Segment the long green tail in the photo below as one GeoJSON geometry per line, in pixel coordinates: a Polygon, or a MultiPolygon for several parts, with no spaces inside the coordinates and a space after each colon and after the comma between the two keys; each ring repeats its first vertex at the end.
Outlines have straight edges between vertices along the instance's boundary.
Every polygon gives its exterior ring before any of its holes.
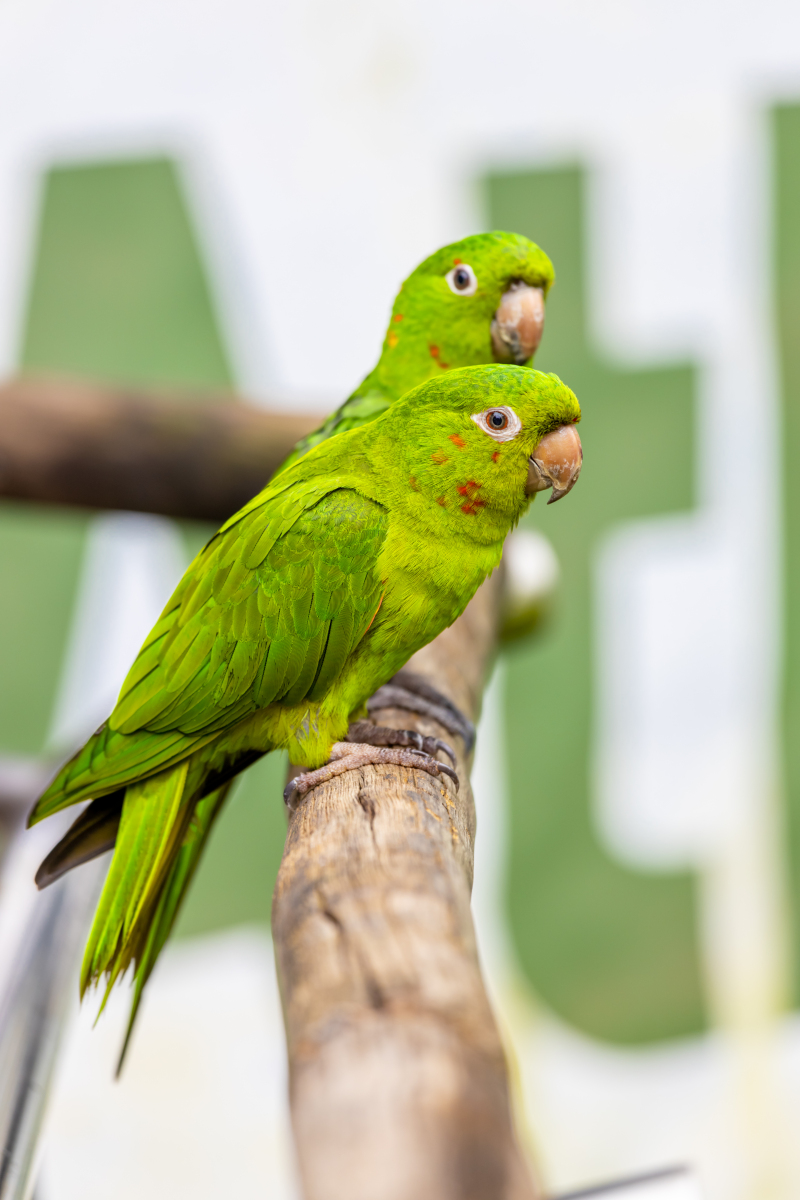
{"type": "Polygon", "coordinates": [[[114,984],[130,965],[134,964],[134,992],[132,1008],[119,1066],[122,1064],[145,985],[172,927],[214,821],[231,787],[228,782],[198,802],[196,798],[202,785],[203,767],[188,761],[127,787],[114,853],[85,950],[80,979],[81,996],[105,975],[106,987],[101,1012],[114,984]]]}
{"type": "Polygon", "coordinates": [[[196,807],[188,829],[171,866],[169,874],[162,889],[156,910],[151,921],[142,953],[136,956],[133,996],[128,1024],[117,1068],[117,1076],[122,1069],[144,988],[160,953],[170,934],[206,844],[212,825],[223,806],[232,785],[232,780],[201,800],[196,807]]]}

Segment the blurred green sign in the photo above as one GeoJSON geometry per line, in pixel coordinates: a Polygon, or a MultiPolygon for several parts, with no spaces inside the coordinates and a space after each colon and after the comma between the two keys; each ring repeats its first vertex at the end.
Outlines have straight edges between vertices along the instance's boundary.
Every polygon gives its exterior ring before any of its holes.
{"type": "Polygon", "coordinates": [[[602,360],[591,348],[587,332],[585,175],[579,168],[494,174],[486,181],[490,227],[515,229],[541,243],[556,264],[556,283],[548,303],[546,335],[535,365],[558,374],[574,389],[582,404],[581,436],[589,465],[569,501],[544,511],[537,505],[529,518],[554,544],[563,572],[556,619],[541,643],[509,658],[507,745],[512,809],[508,901],[514,942],[522,964],[536,990],[557,1013],[588,1034],[620,1042],[645,1042],[692,1033],[704,1027],[704,1016],[697,948],[694,885],[689,874],[640,874],[613,861],[600,846],[591,819],[589,780],[594,695],[592,560],[601,537],[623,520],[689,509],[692,504],[695,371],[690,364],[623,371],[602,360]]]}

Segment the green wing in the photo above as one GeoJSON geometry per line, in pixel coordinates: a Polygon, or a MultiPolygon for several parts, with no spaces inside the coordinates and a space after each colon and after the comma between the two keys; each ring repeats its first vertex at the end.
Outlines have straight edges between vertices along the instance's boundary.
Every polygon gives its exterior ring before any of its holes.
{"type": "Polygon", "coordinates": [[[61,771],[35,807],[30,824],[78,801],[108,793],[173,766],[249,714],[277,700],[290,704],[323,696],[372,621],[383,592],[375,567],[387,530],[387,510],[350,489],[323,490],[318,484],[256,499],[226,524],[193,562],[144,645],[128,675],[111,719],[61,771]]]}
{"type": "Polygon", "coordinates": [[[142,730],[203,738],[233,725],[247,714],[276,701],[292,704],[322,695],[340,671],[353,646],[365,632],[377,608],[382,590],[375,566],[386,534],[387,517],[384,508],[348,489],[335,490],[305,510],[279,538],[263,528],[256,512],[238,525],[236,542],[224,537],[197,570],[188,572],[164,616],[153,630],[127,678],[109,725],[127,735],[142,730]]]}

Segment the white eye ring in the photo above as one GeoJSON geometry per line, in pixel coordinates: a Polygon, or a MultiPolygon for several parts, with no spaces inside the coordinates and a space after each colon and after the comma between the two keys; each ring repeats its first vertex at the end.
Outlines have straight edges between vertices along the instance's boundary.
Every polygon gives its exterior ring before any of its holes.
{"type": "Polygon", "coordinates": [[[451,290],[456,294],[462,296],[474,295],[478,287],[478,280],[470,265],[458,262],[447,274],[445,278],[451,290]]]}
{"type": "Polygon", "coordinates": [[[516,413],[510,408],[506,406],[498,406],[477,414],[473,414],[470,419],[475,422],[481,430],[485,432],[497,442],[507,442],[512,440],[518,435],[522,428],[522,424],[516,413]],[[506,422],[503,426],[495,419],[501,415],[506,418],[506,422]]]}

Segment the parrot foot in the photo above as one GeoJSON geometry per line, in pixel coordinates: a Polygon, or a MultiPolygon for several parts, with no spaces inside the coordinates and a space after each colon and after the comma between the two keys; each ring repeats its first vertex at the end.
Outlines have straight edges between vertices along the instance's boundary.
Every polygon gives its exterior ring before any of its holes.
{"type": "Polygon", "coordinates": [[[377,690],[367,703],[369,713],[384,708],[400,708],[434,720],[451,733],[463,739],[467,753],[473,749],[475,738],[475,728],[473,723],[446,697],[420,676],[403,668],[396,673],[390,681],[377,690]]]}
{"type": "Polygon", "coordinates": [[[449,744],[440,739],[409,730],[399,730],[375,724],[369,721],[359,721],[350,725],[346,739],[346,742],[375,746],[390,746],[409,747],[433,757],[441,752],[449,757],[454,768],[456,764],[455,752],[449,744]]]}
{"type": "Polygon", "coordinates": [[[303,773],[290,780],[284,791],[284,800],[290,811],[294,811],[295,802],[315,787],[343,773],[369,765],[393,765],[422,770],[435,777],[446,775],[459,787],[458,777],[452,768],[421,751],[398,747],[375,746],[348,742],[339,742],[332,745],[330,762],[315,770],[303,773]]]}

